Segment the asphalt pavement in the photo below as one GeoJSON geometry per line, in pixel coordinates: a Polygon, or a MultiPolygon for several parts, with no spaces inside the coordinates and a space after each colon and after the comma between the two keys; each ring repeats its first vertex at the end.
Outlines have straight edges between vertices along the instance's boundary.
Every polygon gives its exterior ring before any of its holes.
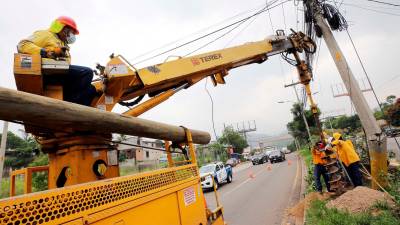
{"type": "MultiPolygon", "coordinates": [[[[295,203],[299,199],[301,182],[302,177],[301,172],[301,164],[296,153],[286,155],[286,161],[272,164],[268,162],[264,164],[254,166],[250,163],[246,163],[234,168],[233,173],[233,183],[221,185],[218,191],[219,199],[224,209],[224,217],[228,225],[268,225],[281,224],[287,207],[295,203]]],[[[215,195],[213,191],[205,192],[205,197],[209,208],[213,209],[216,205],[215,195]]]]}

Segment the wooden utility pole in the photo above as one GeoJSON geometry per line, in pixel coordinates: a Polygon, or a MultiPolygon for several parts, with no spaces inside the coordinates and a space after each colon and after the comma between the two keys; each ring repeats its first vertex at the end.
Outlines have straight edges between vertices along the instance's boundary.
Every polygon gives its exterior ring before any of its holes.
{"type": "MultiPolygon", "coordinates": [[[[313,10],[315,20],[317,24],[321,29],[323,37],[347,90],[350,98],[356,110],[362,125],[366,133],[371,161],[371,176],[383,186],[387,186],[387,160],[386,137],[381,135],[381,130],[358,84],[345,58],[334,37],[330,28],[323,17],[322,10],[316,0],[309,0],[308,2],[313,10]]],[[[379,188],[374,182],[371,186],[376,189],[379,188]]]]}
{"type": "MultiPolygon", "coordinates": [[[[26,124],[43,129],[49,129],[55,132],[72,134],[77,132],[81,132],[95,134],[106,134],[115,133],[131,135],[178,142],[184,142],[186,138],[185,128],[166,124],[105,111],[72,103],[28,93],[4,88],[0,87],[0,119],[10,121],[20,121],[26,124]]],[[[197,144],[208,144],[211,138],[209,133],[191,129],[193,142],[197,144]]]]}
{"type": "MultiPolygon", "coordinates": [[[[0,186],[1,187],[3,175],[3,171],[5,156],[6,145],[7,141],[8,127],[8,122],[4,120],[3,129],[1,141],[0,148],[0,186]]],[[[2,190],[0,189],[0,195],[2,190]]]]}

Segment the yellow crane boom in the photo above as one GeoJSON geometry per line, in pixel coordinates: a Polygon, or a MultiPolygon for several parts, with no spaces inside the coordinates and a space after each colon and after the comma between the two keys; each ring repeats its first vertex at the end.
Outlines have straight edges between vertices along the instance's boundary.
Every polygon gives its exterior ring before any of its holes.
{"type": "MultiPolygon", "coordinates": [[[[137,70],[121,56],[113,56],[105,67],[99,66],[101,80],[94,83],[97,89],[102,91],[102,95],[92,102],[92,106],[109,112],[104,112],[94,109],[54,100],[47,100],[42,97],[0,89],[0,107],[0,119],[20,121],[25,124],[26,130],[37,136],[42,147],[49,155],[49,165],[40,168],[30,167],[12,172],[12,181],[18,175],[25,175],[25,195],[0,200],[0,224],[16,225],[27,224],[90,224],[121,225],[126,224],[189,225],[224,224],[222,205],[217,204],[217,208],[213,210],[208,209],[200,184],[200,179],[193,142],[204,143],[209,141],[209,134],[193,130],[193,137],[190,129],[169,126],[132,118],[143,113],[164,101],[180,90],[187,88],[207,77],[211,77],[214,85],[225,83],[225,77],[231,69],[253,63],[262,63],[271,56],[281,53],[289,53],[294,55],[294,60],[290,62],[296,66],[302,83],[308,85],[312,76],[309,68],[298,54],[304,51],[315,52],[315,43],[301,32],[294,32],[288,36],[279,31],[276,35],[264,40],[166,62],[137,70]],[[168,168],[141,174],[119,177],[118,152],[111,139],[111,132],[128,133],[165,139],[165,149],[168,161],[168,168]],[[48,171],[48,191],[31,193],[31,176],[36,171],[48,171]],[[134,103],[138,105],[121,115],[116,115],[111,112],[115,104],[134,99],[134,103]],[[172,151],[180,150],[185,157],[181,160],[172,157],[172,151]],[[146,93],[151,98],[143,103],[138,104],[146,93]],[[17,110],[26,106],[25,114],[17,110]],[[7,105],[15,112],[11,115],[7,105]],[[46,114],[43,109],[52,113],[46,114]],[[150,127],[152,123],[158,127],[150,127]]],[[[14,74],[18,90],[62,100],[62,84],[45,82],[48,77],[62,75],[68,67],[68,63],[43,59],[38,55],[16,54],[14,58],[14,74]]],[[[15,193],[15,183],[11,182],[11,194],[15,193]]]]}

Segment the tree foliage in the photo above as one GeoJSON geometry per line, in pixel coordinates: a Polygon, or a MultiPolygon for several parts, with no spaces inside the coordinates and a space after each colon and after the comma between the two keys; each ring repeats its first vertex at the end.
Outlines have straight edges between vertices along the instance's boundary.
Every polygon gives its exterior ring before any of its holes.
{"type": "Polygon", "coordinates": [[[328,120],[325,125],[328,127],[332,126],[333,129],[347,129],[350,131],[357,131],[361,129],[362,128],[360,119],[359,119],[358,115],[347,116],[346,115],[338,117],[328,120]]]}
{"type": "MultiPolygon", "coordinates": [[[[14,134],[13,132],[9,131],[7,134],[7,142],[6,149],[11,151],[10,156],[7,156],[5,160],[5,166],[15,168],[26,167],[29,163],[33,161],[35,155],[39,154],[39,147],[37,143],[33,138],[29,136],[25,139],[22,138],[14,134]]],[[[1,134],[0,137],[1,139],[1,134]]]]}
{"type": "Polygon", "coordinates": [[[218,143],[223,144],[230,145],[233,147],[233,151],[236,153],[242,154],[244,147],[245,149],[248,145],[248,144],[244,137],[233,129],[232,127],[226,127],[223,132],[222,136],[219,138],[218,139],[218,143]]]}
{"type": "Polygon", "coordinates": [[[380,104],[380,108],[376,109],[374,113],[375,118],[379,120],[383,119],[389,122],[391,125],[396,126],[400,126],[400,98],[397,98],[397,101],[395,95],[390,95],[386,97],[386,101],[385,101],[380,104]]]}
{"type": "MultiPolygon", "coordinates": [[[[287,129],[288,127],[289,132],[293,137],[297,139],[302,143],[306,143],[308,140],[308,135],[306,127],[306,125],[302,116],[302,105],[298,103],[294,103],[292,107],[291,112],[293,116],[293,120],[287,124],[287,129]]],[[[318,128],[316,127],[316,123],[312,112],[309,110],[304,109],[304,113],[308,124],[310,129],[310,133],[313,135],[318,135],[318,128]]],[[[320,114],[320,112],[318,112],[318,117],[320,114]]]]}
{"type": "MultiPolygon", "coordinates": [[[[34,189],[34,191],[39,191],[46,190],[48,187],[48,173],[46,172],[36,172],[32,174],[32,185],[34,189]]],[[[31,166],[41,166],[48,165],[49,163],[49,159],[47,154],[40,154],[28,165],[31,166]]]]}

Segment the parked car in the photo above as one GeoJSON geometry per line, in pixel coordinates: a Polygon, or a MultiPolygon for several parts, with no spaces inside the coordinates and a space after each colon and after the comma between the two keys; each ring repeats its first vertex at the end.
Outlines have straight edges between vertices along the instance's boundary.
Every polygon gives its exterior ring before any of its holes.
{"type": "Polygon", "coordinates": [[[258,164],[262,164],[268,162],[268,156],[266,154],[260,153],[262,154],[257,154],[252,157],[252,164],[254,165],[258,164]]]}
{"type": "Polygon", "coordinates": [[[285,154],[278,150],[275,150],[271,152],[269,156],[269,159],[271,163],[277,162],[281,162],[285,160],[285,154]]]}
{"type": "Polygon", "coordinates": [[[221,184],[224,183],[231,183],[233,178],[232,171],[232,167],[228,165],[224,166],[222,162],[214,162],[216,163],[212,163],[202,166],[200,169],[201,183],[203,190],[208,189],[212,189],[214,184],[215,184],[217,190],[221,184]]]}
{"type": "Polygon", "coordinates": [[[230,165],[231,167],[235,167],[238,163],[239,165],[239,161],[235,158],[231,158],[226,161],[226,165],[230,165]]]}

